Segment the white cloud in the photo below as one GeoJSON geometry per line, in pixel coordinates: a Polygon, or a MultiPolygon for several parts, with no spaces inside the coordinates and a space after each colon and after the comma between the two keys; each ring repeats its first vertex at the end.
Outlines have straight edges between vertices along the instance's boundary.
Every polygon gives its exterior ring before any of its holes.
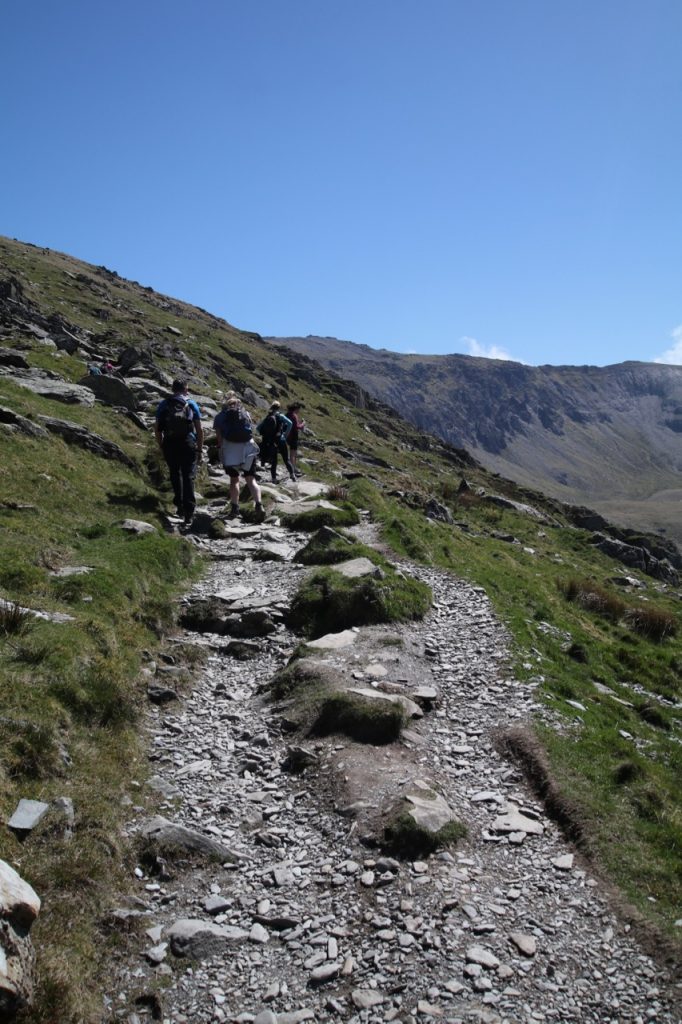
{"type": "Polygon", "coordinates": [[[678,365],[682,365],[682,324],[673,329],[670,335],[673,341],[673,345],[659,356],[654,359],[654,362],[659,363],[678,365]]]}
{"type": "Polygon", "coordinates": [[[464,336],[459,340],[468,346],[469,354],[473,356],[491,359],[514,361],[512,356],[504,350],[497,346],[493,345],[486,347],[480,344],[475,338],[464,336]]]}

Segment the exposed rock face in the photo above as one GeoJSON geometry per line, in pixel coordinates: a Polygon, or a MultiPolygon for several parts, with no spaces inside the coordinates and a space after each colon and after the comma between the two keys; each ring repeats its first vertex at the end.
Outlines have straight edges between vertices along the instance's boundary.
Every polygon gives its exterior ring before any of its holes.
{"type": "Polygon", "coordinates": [[[88,406],[94,405],[95,397],[91,390],[76,384],[69,383],[57,375],[48,371],[33,369],[25,370],[9,368],[0,365],[0,374],[9,379],[14,383],[41,396],[54,399],[67,404],[82,404],[88,406]]]}
{"type": "Polygon", "coordinates": [[[44,416],[39,416],[40,421],[47,430],[60,436],[69,444],[82,448],[97,456],[118,461],[131,468],[135,465],[133,461],[119,446],[82,426],[71,421],[58,419],[44,416]]]}
{"type": "Polygon", "coordinates": [[[10,409],[5,407],[0,407],[0,424],[10,427],[30,437],[41,438],[47,436],[47,431],[30,420],[22,416],[10,409]]]}
{"type": "Polygon", "coordinates": [[[597,533],[592,540],[596,549],[632,568],[636,568],[649,575],[675,585],[679,579],[678,574],[667,560],[659,560],[643,547],[626,543],[617,539],[597,533]]]}
{"type": "Polygon", "coordinates": [[[0,1020],[10,1022],[19,1010],[30,1006],[33,993],[33,976],[35,955],[29,936],[30,929],[40,910],[40,900],[35,892],[8,863],[0,860],[0,1020]]]}
{"type": "Polygon", "coordinates": [[[549,492],[560,499],[597,505],[610,518],[645,529],[664,527],[679,541],[682,535],[677,509],[665,494],[680,488],[679,438],[682,427],[682,366],[630,362],[604,367],[531,367],[512,362],[459,355],[427,356],[394,353],[332,338],[266,338],[319,362],[327,369],[359,383],[371,395],[394,408],[415,425],[459,447],[465,447],[490,468],[525,485],[549,492]],[[645,465],[652,487],[643,500],[637,469],[645,465]]]}

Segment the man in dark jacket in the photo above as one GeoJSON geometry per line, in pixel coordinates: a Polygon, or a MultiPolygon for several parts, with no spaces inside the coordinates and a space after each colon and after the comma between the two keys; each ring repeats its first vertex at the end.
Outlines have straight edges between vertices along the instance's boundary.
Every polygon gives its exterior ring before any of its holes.
{"type": "Polygon", "coordinates": [[[203,449],[203,431],[198,404],[188,397],[188,381],[183,379],[176,379],[173,383],[173,393],[161,401],[156,412],[155,436],[169,468],[177,514],[183,516],[185,529],[191,527],[196,503],[194,489],[194,480],[203,449]]]}

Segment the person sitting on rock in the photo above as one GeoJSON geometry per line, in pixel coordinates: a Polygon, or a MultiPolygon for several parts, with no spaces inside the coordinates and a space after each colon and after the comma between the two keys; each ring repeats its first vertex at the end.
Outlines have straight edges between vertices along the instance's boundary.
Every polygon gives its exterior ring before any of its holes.
{"type": "Polygon", "coordinates": [[[222,464],[230,479],[230,510],[228,518],[233,519],[239,515],[240,473],[243,473],[249,491],[254,499],[257,518],[262,521],[265,516],[261,498],[261,491],[256,479],[256,466],[259,449],[253,438],[253,430],[251,418],[238,396],[233,392],[229,392],[225,397],[223,408],[216,416],[213,423],[222,464]]]}
{"type": "Polygon", "coordinates": [[[299,469],[297,464],[300,433],[305,430],[305,420],[301,418],[300,413],[302,406],[302,402],[295,402],[287,405],[287,417],[292,421],[292,427],[286,439],[289,447],[289,456],[296,478],[303,475],[299,469]]]}
{"type": "Polygon", "coordinates": [[[186,530],[191,527],[196,504],[194,482],[203,447],[203,432],[200,409],[197,403],[188,397],[188,382],[184,379],[175,379],[172,386],[173,393],[161,401],[156,412],[155,436],[169,468],[175,506],[179,515],[183,516],[186,530]]]}
{"type": "Polygon", "coordinates": [[[287,438],[292,428],[292,421],[281,412],[281,404],[277,400],[271,404],[267,415],[257,427],[262,439],[260,451],[262,463],[270,463],[272,483],[277,483],[277,458],[280,454],[291,479],[295,481],[294,467],[290,463],[287,442],[287,438]]]}

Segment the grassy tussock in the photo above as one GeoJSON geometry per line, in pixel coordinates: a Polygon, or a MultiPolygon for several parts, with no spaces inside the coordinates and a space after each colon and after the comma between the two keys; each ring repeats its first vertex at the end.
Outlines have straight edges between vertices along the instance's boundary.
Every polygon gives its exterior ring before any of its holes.
{"type": "Polygon", "coordinates": [[[604,616],[614,622],[618,622],[624,616],[627,606],[621,598],[589,579],[578,579],[572,577],[559,581],[558,585],[566,600],[579,604],[582,608],[604,616]]]}
{"type": "Polygon", "coordinates": [[[355,626],[370,625],[421,618],[431,606],[431,589],[416,580],[394,573],[389,573],[382,579],[367,577],[348,579],[332,569],[322,569],[303,582],[292,602],[289,614],[289,624],[312,639],[355,626]]]}
{"type": "Polygon", "coordinates": [[[677,634],[677,618],[672,614],[659,608],[643,606],[628,609],[625,617],[628,625],[635,631],[641,635],[657,642],[660,642],[677,634]]]}

